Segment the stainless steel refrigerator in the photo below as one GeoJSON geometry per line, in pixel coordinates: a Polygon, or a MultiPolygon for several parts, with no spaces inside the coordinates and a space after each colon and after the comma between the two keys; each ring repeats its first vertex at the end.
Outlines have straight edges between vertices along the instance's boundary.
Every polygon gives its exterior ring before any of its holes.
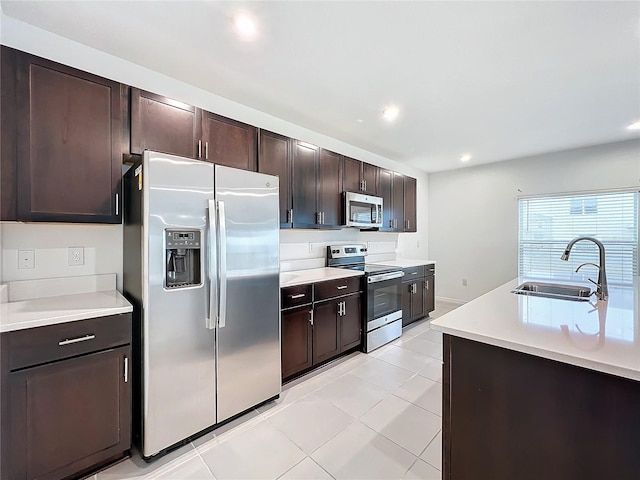
{"type": "Polygon", "coordinates": [[[143,458],[148,459],[254,406],[279,395],[281,391],[279,287],[279,186],[277,177],[220,166],[205,162],[145,150],[141,163],[133,166],[125,175],[124,292],[134,305],[134,405],[133,420],[134,438],[143,458]]]}

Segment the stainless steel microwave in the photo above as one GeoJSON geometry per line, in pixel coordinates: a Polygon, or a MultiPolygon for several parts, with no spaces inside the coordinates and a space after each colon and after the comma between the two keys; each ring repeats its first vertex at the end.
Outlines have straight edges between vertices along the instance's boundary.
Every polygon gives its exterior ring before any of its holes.
{"type": "Polygon", "coordinates": [[[366,228],[378,228],[382,227],[383,205],[383,199],[379,197],[350,192],[344,192],[344,225],[353,227],[366,228]]]}

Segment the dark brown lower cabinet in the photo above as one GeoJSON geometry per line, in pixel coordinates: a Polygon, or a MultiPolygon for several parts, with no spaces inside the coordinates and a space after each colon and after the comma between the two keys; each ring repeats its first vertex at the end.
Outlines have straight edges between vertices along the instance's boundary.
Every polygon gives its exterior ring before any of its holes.
{"type": "Polygon", "coordinates": [[[345,284],[345,291],[351,292],[359,288],[361,279],[355,276],[356,283],[353,278],[337,281],[330,281],[284,288],[281,291],[283,309],[281,313],[281,343],[282,379],[287,380],[313,367],[337,357],[341,354],[362,345],[362,297],[359,291],[336,297],[322,298],[330,295],[337,285],[341,288],[345,284]],[[294,303],[303,301],[308,303],[300,307],[294,303]],[[315,301],[310,301],[313,295],[315,301]]]}
{"type": "Polygon", "coordinates": [[[426,316],[435,309],[435,266],[431,264],[417,267],[405,268],[405,279],[411,279],[402,283],[402,296],[403,312],[402,323],[403,327],[426,316]]]}
{"type": "Polygon", "coordinates": [[[130,330],[130,313],[2,334],[2,403],[2,480],[57,480],[82,477],[127,455],[131,445],[130,330]],[[111,323],[113,328],[104,328],[111,323]]]}
{"type": "Polygon", "coordinates": [[[443,407],[443,475],[445,480],[483,479],[502,480],[561,480],[576,479],[585,480],[608,479],[632,480],[640,478],[640,382],[486,344],[444,334],[443,407]]]}
{"type": "Polygon", "coordinates": [[[282,312],[281,317],[282,378],[289,377],[312,366],[312,341],[311,310],[311,306],[306,306],[282,312]]]}
{"type": "Polygon", "coordinates": [[[322,303],[316,304],[313,311],[313,364],[317,364],[335,356],[340,353],[340,318],[338,313],[339,309],[339,300],[329,300],[322,303]]]}

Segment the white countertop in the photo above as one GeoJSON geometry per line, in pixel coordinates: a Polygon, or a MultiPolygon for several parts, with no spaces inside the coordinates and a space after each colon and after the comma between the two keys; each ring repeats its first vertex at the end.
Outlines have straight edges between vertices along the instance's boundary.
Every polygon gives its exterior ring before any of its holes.
{"type": "Polygon", "coordinates": [[[426,260],[404,259],[398,259],[394,260],[390,260],[384,261],[374,262],[375,264],[382,265],[390,266],[402,268],[408,268],[415,267],[423,265],[428,265],[435,264],[435,261],[426,260]]]}
{"type": "Polygon", "coordinates": [[[103,291],[65,295],[11,302],[0,304],[0,332],[7,332],[62,323],[130,312],[134,309],[129,302],[116,290],[103,291]]]}
{"type": "Polygon", "coordinates": [[[358,276],[362,276],[365,272],[339,268],[323,267],[313,269],[285,272],[280,272],[280,288],[323,281],[358,276]]]}
{"type": "Polygon", "coordinates": [[[597,301],[596,308],[590,303],[512,294],[512,290],[526,279],[515,279],[431,322],[433,328],[448,334],[553,360],[640,381],[640,346],[639,283],[637,277],[632,287],[617,287],[609,285],[609,300],[605,302],[597,301]]]}

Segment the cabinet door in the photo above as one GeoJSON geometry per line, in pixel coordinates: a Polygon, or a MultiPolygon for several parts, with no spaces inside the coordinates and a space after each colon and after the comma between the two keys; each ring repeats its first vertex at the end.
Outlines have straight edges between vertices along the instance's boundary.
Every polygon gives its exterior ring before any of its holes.
{"type": "Polygon", "coordinates": [[[326,150],[321,150],[319,158],[318,208],[321,213],[321,228],[337,227],[341,225],[342,221],[342,159],[340,155],[326,150]]]}
{"type": "Polygon", "coordinates": [[[344,158],[343,181],[343,190],[353,192],[362,192],[362,162],[346,156],[344,158]]]}
{"type": "Polygon", "coordinates": [[[392,206],[393,198],[392,194],[393,172],[388,170],[381,170],[379,171],[378,194],[383,200],[383,225],[380,229],[380,231],[393,231],[393,220],[392,216],[393,212],[392,206]]]}
{"type": "Polygon", "coordinates": [[[340,326],[338,312],[338,300],[333,300],[315,305],[313,317],[313,363],[314,365],[340,354],[340,326]]]}
{"type": "Polygon", "coordinates": [[[404,177],[404,232],[417,232],[416,200],[417,179],[410,177],[404,177]]]}
{"type": "Polygon", "coordinates": [[[5,46],[0,46],[0,58],[1,62],[0,71],[1,77],[0,82],[1,98],[0,121],[1,127],[0,140],[1,144],[0,159],[0,221],[13,221],[17,219],[17,189],[16,180],[17,170],[16,147],[16,55],[17,51],[5,46]]]}
{"type": "Polygon", "coordinates": [[[318,147],[302,142],[294,141],[293,152],[293,171],[292,182],[293,204],[293,228],[318,228],[317,219],[317,172],[319,151],[318,147]]]}
{"type": "Polygon", "coordinates": [[[207,161],[226,166],[247,170],[256,171],[257,142],[257,128],[253,126],[208,112],[202,111],[202,158],[207,161]]]}
{"type": "Polygon", "coordinates": [[[16,103],[18,177],[17,182],[18,199],[17,208],[18,221],[54,221],[112,223],[120,223],[120,187],[122,172],[122,128],[120,84],[112,81],[31,55],[19,53],[17,58],[16,103]]]}
{"type": "Polygon", "coordinates": [[[357,346],[361,344],[362,330],[361,305],[361,295],[354,295],[347,297],[343,297],[340,301],[344,302],[344,310],[343,314],[340,318],[341,327],[340,338],[341,347],[340,351],[343,352],[349,349],[357,346]]]}
{"type": "Polygon", "coordinates": [[[403,327],[411,323],[412,316],[412,312],[413,282],[409,282],[405,283],[402,283],[402,325],[403,327]]]}
{"type": "Polygon", "coordinates": [[[412,306],[411,307],[411,320],[414,321],[422,318],[427,314],[424,310],[425,305],[424,301],[425,285],[425,281],[423,277],[422,279],[416,280],[415,285],[414,292],[411,299],[412,306]]]}
{"type": "Polygon", "coordinates": [[[424,314],[427,315],[435,310],[435,276],[427,276],[424,281],[424,314]]]}
{"type": "Polygon", "coordinates": [[[11,479],[19,480],[65,478],[97,465],[118,454],[122,454],[130,448],[130,391],[129,374],[125,365],[130,357],[130,348],[127,346],[10,373],[9,378],[10,399],[11,479]]]}
{"type": "Polygon", "coordinates": [[[362,162],[362,177],[364,189],[363,192],[369,195],[377,195],[379,172],[380,168],[370,164],[362,162]]]}
{"type": "Polygon", "coordinates": [[[162,96],[132,88],[131,93],[131,154],[142,154],[147,149],[175,155],[193,158],[199,158],[199,153],[202,154],[202,147],[198,148],[198,141],[201,135],[200,128],[200,110],[193,106],[176,101],[162,96]]]}
{"type": "Polygon", "coordinates": [[[311,305],[282,312],[281,318],[282,336],[281,344],[282,360],[282,377],[286,378],[296,374],[312,366],[312,346],[311,305]]]}
{"type": "Polygon", "coordinates": [[[392,184],[392,211],[391,215],[393,227],[393,231],[403,232],[404,226],[404,176],[393,171],[392,184]]]}
{"type": "Polygon", "coordinates": [[[264,130],[260,130],[259,135],[258,171],[262,173],[278,176],[280,180],[279,186],[280,204],[280,228],[291,228],[291,213],[292,205],[291,182],[291,159],[290,138],[264,130]]]}

